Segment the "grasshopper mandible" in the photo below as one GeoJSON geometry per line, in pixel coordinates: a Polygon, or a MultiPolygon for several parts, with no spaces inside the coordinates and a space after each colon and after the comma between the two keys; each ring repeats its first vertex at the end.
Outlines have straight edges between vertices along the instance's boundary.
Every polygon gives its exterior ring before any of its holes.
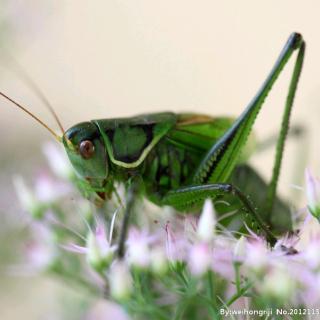
{"type": "MultiPolygon", "coordinates": [[[[298,81],[301,73],[305,49],[305,42],[300,34],[292,33],[270,73],[256,95],[238,118],[214,117],[198,114],[177,114],[169,112],[146,114],[128,118],[93,120],[77,124],[65,132],[57,119],[64,134],[60,138],[55,132],[20,104],[3,93],[1,95],[26,112],[48,129],[63,145],[71,163],[78,175],[87,180],[93,190],[97,192],[101,198],[106,199],[114,192],[114,182],[124,182],[127,192],[127,198],[123,222],[119,240],[118,255],[123,258],[125,250],[125,242],[130,216],[137,194],[142,194],[159,206],[169,205],[180,211],[189,211],[201,205],[206,198],[217,199],[226,198],[239,211],[247,212],[244,219],[252,220],[264,232],[267,239],[271,244],[275,243],[277,233],[291,230],[291,220],[289,211],[285,204],[277,197],[276,192],[285,142],[289,127],[289,120],[298,81]],[[277,78],[295,50],[298,51],[285,104],[281,127],[277,142],[272,178],[269,184],[265,183],[251,167],[239,160],[240,153],[246,153],[245,146],[256,118],[268,94],[277,78]]],[[[217,205],[218,212],[224,212],[223,205],[217,205]]]]}

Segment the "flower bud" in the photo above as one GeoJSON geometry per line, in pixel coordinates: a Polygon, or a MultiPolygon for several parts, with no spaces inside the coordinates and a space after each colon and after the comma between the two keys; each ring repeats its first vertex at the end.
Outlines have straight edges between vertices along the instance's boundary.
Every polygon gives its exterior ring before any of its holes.
{"type": "Polygon", "coordinates": [[[308,204],[308,208],[311,214],[320,221],[320,181],[312,176],[309,170],[306,170],[305,176],[306,184],[306,192],[308,204]]]}
{"type": "Polygon", "coordinates": [[[15,176],[13,180],[14,187],[15,187],[18,198],[21,205],[25,210],[31,214],[33,218],[38,219],[42,218],[44,212],[43,211],[42,205],[40,203],[36,198],[34,194],[26,185],[22,177],[20,176],[15,176]]]}
{"type": "Polygon", "coordinates": [[[197,232],[199,239],[205,242],[209,242],[213,239],[215,234],[214,230],[216,223],[216,219],[215,212],[211,199],[207,199],[204,204],[202,212],[198,223],[197,232]]]}
{"type": "Polygon", "coordinates": [[[165,253],[162,249],[158,248],[154,248],[151,252],[151,268],[154,273],[158,275],[162,275],[165,274],[168,269],[168,261],[165,253]]]}
{"type": "Polygon", "coordinates": [[[239,263],[243,261],[246,255],[247,243],[246,238],[243,236],[242,235],[238,241],[237,241],[235,246],[234,249],[234,261],[239,263]]]}
{"type": "Polygon", "coordinates": [[[119,260],[121,261],[116,261],[112,266],[109,273],[110,292],[112,297],[117,300],[125,300],[129,298],[132,290],[132,278],[129,270],[128,267],[123,260],[119,260]]]}

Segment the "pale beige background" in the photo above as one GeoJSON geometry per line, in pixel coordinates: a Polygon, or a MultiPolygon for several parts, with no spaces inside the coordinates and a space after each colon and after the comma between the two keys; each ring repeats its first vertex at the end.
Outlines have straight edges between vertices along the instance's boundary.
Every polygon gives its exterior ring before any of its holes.
{"type": "MultiPolygon", "coordinates": [[[[79,0],[57,1],[12,1],[7,18],[12,20],[12,32],[2,44],[25,68],[49,98],[66,128],[83,120],[120,116],[128,116],[142,112],[153,112],[162,110],[203,112],[214,115],[238,115],[254,95],[272,66],[291,31],[302,32],[307,43],[307,54],[293,113],[293,122],[304,124],[310,131],[308,142],[310,150],[308,164],[315,172],[319,172],[318,130],[320,117],[320,42],[319,1],[270,0],[266,1],[245,0],[239,1],[159,1],[149,0],[89,1],[79,0]]],[[[1,211],[12,211],[12,203],[8,203],[6,195],[11,192],[11,174],[25,170],[34,173],[41,154],[41,142],[50,139],[50,135],[30,119],[1,99],[0,129],[2,178],[1,211]]],[[[256,130],[259,136],[265,137],[277,131],[292,65],[291,63],[272,92],[257,122],[256,130]]],[[[49,124],[56,128],[53,120],[32,92],[12,73],[7,60],[2,58],[0,62],[0,88],[28,106],[49,124]]],[[[287,154],[281,184],[284,193],[289,193],[292,176],[299,154],[305,154],[307,142],[298,148],[291,142],[287,154]]],[[[267,177],[271,167],[271,152],[254,158],[255,163],[267,177]]],[[[17,319],[17,314],[11,309],[7,292],[3,292],[6,303],[0,304],[1,319],[17,319]]],[[[32,299],[20,309],[25,311],[24,319],[35,319],[28,312],[33,309],[38,312],[38,302],[32,299]]],[[[42,297],[51,297],[51,291],[46,290],[42,297]]],[[[4,7],[8,8],[8,1],[3,1],[4,7]]],[[[25,291],[25,279],[21,284],[25,291]]]]}

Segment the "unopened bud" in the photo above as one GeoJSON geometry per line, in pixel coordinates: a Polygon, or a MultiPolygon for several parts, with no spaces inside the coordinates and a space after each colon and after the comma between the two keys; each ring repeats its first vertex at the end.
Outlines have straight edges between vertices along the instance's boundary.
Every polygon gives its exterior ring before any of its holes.
{"type": "Polygon", "coordinates": [[[213,239],[215,234],[214,230],[216,225],[216,219],[214,207],[211,200],[207,199],[204,204],[202,212],[198,223],[197,232],[198,236],[200,240],[205,242],[209,242],[213,239]]]}
{"type": "Polygon", "coordinates": [[[110,288],[111,295],[114,299],[119,300],[125,300],[129,298],[132,290],[132,278],[129,270],[127,265],[126,265],[124,261],[116,261],[113,265],[110,270],[109,276],[110,288]]]}
{"type": "Polygon", "coordinates": [[[242,235],[238,241],[237,241],[235,246],[234,249],[234,258],[235,262],[242,262],[244,259],[246,255],[246,250],[247,242],[245,237],[243,236],[242,235]]]}

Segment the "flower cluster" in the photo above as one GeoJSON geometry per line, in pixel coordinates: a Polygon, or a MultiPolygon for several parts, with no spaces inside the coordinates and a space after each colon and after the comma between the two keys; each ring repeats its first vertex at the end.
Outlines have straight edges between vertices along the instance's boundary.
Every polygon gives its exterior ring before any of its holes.
{"type": "MultiPolygon", "coordinates": [[[[186,314],[191,318],[204,318],[217,316],[222,310],[239,309],[246,307],[265,309],[279,307],[316,307],[320,298],[320,227],[318,223],[320,203],[319,181],[312,177],[309,170],[306,174],[306,192],[308,200],[308,207],[300,212],[303,222],[298,231],[284,235],[272,248],[264,238],[250,230],[239,238],[229,231],[218,228],[217,216],[212,200],[206,200],[200,215],[178,215],[169,208],[157,208],[147,202],[141,203],[134,222],[130,228],[126,244],[126,253],[123,259],[117,258],[118,238],[123,211],[118,199],[111,199],[102,208],[97,208],[87,200],[83,200],[75,185],[79,187],[78,181],[67,161],[53,146],[47,146],[45,150],[57,178],[42,175],[36,181],[34,190],[29,189],[20,177],[14,179],[18,195],[23,208],[30,213],[32,229],[38,228],[37,235],[26,247],[26,259],[36,272],[45,271],[66,278],[76,286],[81,286],[98,301],[104,297],[115,300],[124,307],[127,312],[142,318],[170,319],[172,314],[177,318],[184,318],[186,314]]],[[[96,312],[92,310],[88,314],[96,312]]]]}

